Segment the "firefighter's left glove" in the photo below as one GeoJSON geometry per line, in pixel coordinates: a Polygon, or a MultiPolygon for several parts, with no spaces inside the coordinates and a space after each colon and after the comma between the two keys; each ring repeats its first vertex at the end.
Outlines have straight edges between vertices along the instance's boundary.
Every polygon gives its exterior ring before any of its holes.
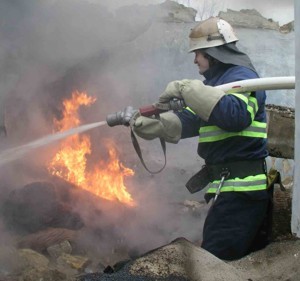
{"type": "Polygon", "coordinates": [[[140,137],[147,140],[152,140],[156,138],[163,138],[167,142],[176,143],[180,140],[181,136],[182,125],[180,120],[177,115],[171,112],[168,112],[160,114],[160,119],[152,118],[141,116],[137,113],[132,119],[130,124],[134,132],[140,137]]]}
{"type": "Polygon", "coordinates": [[[191,109],[205,121],[208,121],[212,111],[221,98],[225,95],[225,92],[217,88],[209,86],[204,85],[202,81],[198,80],[191,80],[185,79],[171,82],[168,84],[165,90],[161,95],[158,102],[164,103],[168,103],[171,99],[176,98],[183,99],[186,105],[191,109]]]}

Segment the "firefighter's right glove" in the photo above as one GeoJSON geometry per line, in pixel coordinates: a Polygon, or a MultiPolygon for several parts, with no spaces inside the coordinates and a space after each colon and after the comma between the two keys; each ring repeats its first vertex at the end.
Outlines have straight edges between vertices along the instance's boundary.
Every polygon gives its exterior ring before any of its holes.
{"type": "Polygon", "coordinates": [[[136,116],[132,119],[131,126],[134,132],[140,137],[147,140],[151,140],[157,138],[163,138],[167,142],[174,143],[178,143],[181,137],[182,124],[180,120],[177,115],[171,112],[168,112],[160,114],[160,119],[144,117],[145,116],[136,116]]]}
{"type": "Polygon", "coordinates": [[[198,80],[191,80],[185,79],[171,82],[168,84],[165,90],[161,95],[158,102],[166,103],[175,98],[183,99],[186,105],[195,112],[199,117],[205,121],[208,121],[212,111],[221,98],[225,95],[225,92],[217,88],[212,87],[204,85],[202,81],[198,80]]]}

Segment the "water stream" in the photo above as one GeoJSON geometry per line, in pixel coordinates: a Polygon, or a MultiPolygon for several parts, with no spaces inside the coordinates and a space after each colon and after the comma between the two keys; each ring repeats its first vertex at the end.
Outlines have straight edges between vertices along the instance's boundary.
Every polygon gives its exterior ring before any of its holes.
{"type": "Polygon", "coordinates": [[[84,125],[61,132],[55,133],[41,138],[26,144],[13,148],[8,149],[1,152],[0,153],[0,167],[4,164],[22,157],[22,156],[31,151],[40,147],[44,146],[72,135],[81,133],[88,130],[101,126],[106,125],[106,121],[100,121],[102,122],[97,122],[84,125]]]}

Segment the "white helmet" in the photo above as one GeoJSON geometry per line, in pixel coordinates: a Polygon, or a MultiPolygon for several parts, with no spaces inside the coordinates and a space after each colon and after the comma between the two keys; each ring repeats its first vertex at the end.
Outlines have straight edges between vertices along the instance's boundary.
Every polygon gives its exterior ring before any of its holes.
{"type": "Polygon", "coordinates": [[[208,48],[223,45],[229,43],[239,41],[235,34],[232,27],[229,23],[224,20],[217,17],[210,17],[210,18],[201,22],[191,30],[189,37],[190,39],[189,44],[190,42],[190,47],[189,52],[192,52],[198,49],[208,48]]]}

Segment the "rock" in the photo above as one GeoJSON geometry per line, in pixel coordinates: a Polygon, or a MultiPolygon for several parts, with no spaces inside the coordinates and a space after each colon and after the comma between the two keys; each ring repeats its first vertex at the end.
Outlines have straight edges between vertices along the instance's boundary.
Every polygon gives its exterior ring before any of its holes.
{"type": "Polygon", "coordinates": [[[47,251],[50,257],[54,259],[56,259],[64,253],[67,254],[71,254],[72,250],[72,247],[68,240],[64,240],[64,241],[58,244],[53,245],[47,248],[47,251]]]}
{"type": "Polygon", "coordinates": [[[18,243],[18,247],[21,248],[29,248],[39,252],[44,252],[48,248],[53,245],[55,245],[63,242],[67,240],[70,241],[74,241],[76,238],[77,232],[73,230],[60,228],[48,228],[48,229],[31,234],[28,235],[22,238],[18,243]]]}
{"type": "Polygon", "coordinates": [[[0,245],[0,281],[2,281],[1,277],[8,274],[20,272],[22,269],[22,260],[19,255],[18,252],[14,247],[6,245],[0,245]]]}
{"type": "Polygon", "coordinates": [[[294,24],[295,24],[293,20],[292,22],[290,22],[284,25],[280,26],[280,32],[285,33],[291,33],[289,32],[294,31],[294,24]]]}
{"type": "Polygon", "coordinates": [[[171,275],[183,277],[189,280],[200,280],[204,281],[225,280],[231,281],[238,280],[242,280],[242,277],[236,269],[230,268],[222,261],[203,249],[195,246],[194,244],[183,238],[180,238],[167,245],[150,252],[142,257],[137,259],[130,268],[130,273],[134,275],[150,276],[154,278],[164,277],[165,278],[171,275]]]}
{"type": "Polygon", "coordinates": [[[272,281],[276,280],[280,281],[287,280],[295,281],[299,280],[299,269],[300,247],[300,240],[290,241],[284,241],[272,243],[263,250],[251,253],[251,254],[239,260],[227,262],[229,264],[233,266],[242,273],[243,272],[247,278],[242,280],[265,281],[272,281]]]}
{"type": "Polygon", "coordinates": [[[158,13],[156,15],[157,18],[165,22],[195,22],[195,19],[197,12],[196,10],[192,8],[188,8],[183,5],[178,3],[174,1],[166,0],[165,2],[159,5],[158,13]]]}
{"type": "Polygon", "coordinates": [[[66,281],[67,275],[57,270],[53,269],[48,269],[38,268],[34,268],[36,269],[31,269],[24,272],[22,276],[22,280],[25,281],[66,281]]]}
{"type": "Polygon", "coordinates": [[[254,9],[248,10],[250,9],[243,9],[240,11],[236,11],[229,9],[228,8],[226,13],[222,11],[219,13],[219,17],[227,21],[232,25],[235,26],[249,28],[257,28],[266,29],[279,30],[279,26],[278,22],[275,22],[271,19],[267,19],[262,16],[259,12],[254,9]]]}
{"type": "Polygon", "coordinates": [[[30,249],[22,249],[18,251],[19,259],[19,265],[22,269],[22,279],[18,280],[29,281],[35,281],[39,280],[48,281],[66,281],[66,274],[60,271],[55,268],[51,267],[49,261],[45,256],[30,249]]]}
{"type": "Polygon", "coordinates": [[[11,277],[1,276],[0,274],[0,281],[21,281],[16,277],[11,277]]]}
{"type": "Polygon", "coordinates": [[[46,257],[30,249],[22,249],[18,251],[18,252],[20,259],[20,263],[21,263],[23,268],[47,268],[49,261],[46,257]]]}
{"type": "Polygon", "coordinates": [[[141,18],[146,19],[150,22],[159,22],[172,23],[170,22],[179,23],[188,23],[195,22],[195,19],[197,12],[195,9],[186,7],[183,5],[173,1],[168,0],[158,5],[151,5],[145,6],[136,4],[122,7],[117,9],[116,13],[118,18],[122,18],[130,16],[131,20],[134,18],[141,21],[141,18]]]}
{"type": "Polygon", "coordinates": [[[91,262],[87,257],[76,255],[77,256],[64,253],[57,259],[57,264],[63,267],[68,266],[80,272],[83,272],[85,269],[91,262]]]}
{"type": "Polygon", "coordinates": [[[237,281],[246,280],[243,274],[241,274],[232,266],[217,258],[205,250],[194,245],[194,244],[183,238],[178,238],[169,244],[153,250],[127,264],[118,272],[109,274],[103,274],[101,273],[82,276],[80,280],[91,281],[104,281],[108,280],[121,281],[140,281],[138,280],[151,281],[157,280],[166,281],[215,281],[219,280],[226,281],[237,281]]]}

